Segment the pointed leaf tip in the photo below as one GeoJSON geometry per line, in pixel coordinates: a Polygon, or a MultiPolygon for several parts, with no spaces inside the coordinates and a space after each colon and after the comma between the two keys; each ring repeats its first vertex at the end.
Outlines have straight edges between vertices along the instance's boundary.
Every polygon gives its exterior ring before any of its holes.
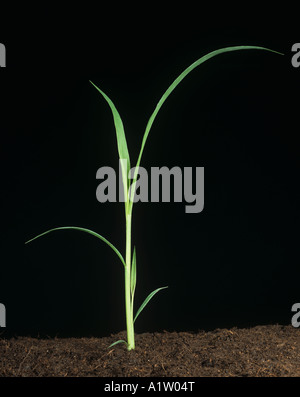
{"type": "Polygon", "coordinates": [[[141,312],[153,297],[156,293],[163,289],[168,288],[168,286],[164,286],[166,287],[161,287],[151,292],[144,301],[138,310],[133,321],[135,322],[137,318],[141,312]]]}
{"type": "Polygon", "coordinates": [[[128,345],[128,343],[124,340],[119,340],[115,342],[108,346],[108,348],[110,348],[116,345],[121,343],[125,343],[127,347],[128,345]]]}
{"type": "Polygon", "coordinates": [[[117,248],[105,238],[101,235],[89,229],[84,228],[80,227],[70,226],[66,226],[62,227],[59,227],[48,230],[43,233],[38,235],[31,239],[25,242],[25,244],[26,244],[53,231],[64,230],[68,230],[68,229],[80,231],[90,234],[98,238],[104,242],[113,249],[113,250],[117,255],[121,261],[124,267],[126,266],[125,261],[123,257],[117,248]]]}
{"type": "Polygon", "coordinates": [[[118,151],[120,160],[125,159],[127,162],[127,169],[121,161],[122,174],[122,178],[124,186],[125,192],[125,197],[127,196],[127,192],[129,187],[128,184],[128,173],[130,169],[130,158],[128,150],[126,138],[123,123],[121,117],[115,106],[113,102],[100,88],[90,81],[91,83],[98,91],[104,98],[107,102],[110,108],[112,113],[115,126],[117,141],[118,151]]]}

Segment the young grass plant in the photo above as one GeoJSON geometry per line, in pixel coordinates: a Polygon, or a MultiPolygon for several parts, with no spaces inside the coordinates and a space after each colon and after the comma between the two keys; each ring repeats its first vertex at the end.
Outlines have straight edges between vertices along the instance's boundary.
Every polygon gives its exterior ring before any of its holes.
{"type": "Polygon", "coordinates": [[[183,79],[194,69],[206,61],[218,55],[223,53],[241,50],[262,50],[284,55],[276,51],[271,50],[267,48],[256,46],[234,46],[220,49],[211,52],[197,60],[187,68],[178,76],[161,97],[148,121],[143,137],[139,154],[134,171],[132,182],[129,178],[130,160],[123,123],[119,113],[111,99],[97,86],[92,82],[91,83],[107,102],[111,110],[114,122],[116,132],[118,152],[120,161],[125,201],[126,243],[125,259],[116,247],[101,235],[91,230],[84,228],[72,226],[58,227],[48,230],[27,241],[26,244],[53,231],[69,229],[76,230],[88,233],[96,237],[109,245],[119,258],[123,266],[125,275],[125,305],[126,315],[127,341],[123,340],[119,340],[113,343],[110,347],[120,343],[125,343],[128,350],[135,349],[134,324],[139,315],[155,294],[166,287],[161,287],[156,289],[148,295],[134,316],[134,299],[136,284],[136,250],[134,246],[133,254],[131,253],[132,245],[131,239],[132,223],[132,215],[135,191],[135,185],[137,180],[138,172],[142,156],[149,133],[156,117],[163,104],[168,97],[183,79]]]}

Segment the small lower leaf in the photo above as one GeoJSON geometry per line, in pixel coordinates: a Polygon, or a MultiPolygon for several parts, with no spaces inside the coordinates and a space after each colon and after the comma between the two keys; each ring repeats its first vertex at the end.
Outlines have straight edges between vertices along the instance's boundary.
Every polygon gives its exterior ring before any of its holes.
{"type": "Polygon", "coordinates": [[[124,340],[119,340],[113,343],[109,346],[107,347],[110,348],[120,343],[125,343],[127,347],[128,345],[128,343],[124,340]]]}
{"type": "Polygon", "coordinates": [[[133,255],[132,259],[131,274],[131,291],[132,301],[134,296],[136,284],[136,248],[134,247],[133,255]]]}
{"type": "Polygon", "coordinates": [[[144,301],[138,310],[135,316],[134,321],[134,323],[141,312],[152,298],[156,293],[163,289],[168,288],[168,286],[164,287],[161,287],[151,292],[144,301]]]}

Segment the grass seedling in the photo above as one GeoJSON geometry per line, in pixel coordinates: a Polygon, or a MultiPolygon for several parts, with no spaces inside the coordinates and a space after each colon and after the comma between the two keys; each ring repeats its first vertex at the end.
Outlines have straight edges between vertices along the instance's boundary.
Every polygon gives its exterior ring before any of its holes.
{"type": "Polygon", "coordinates": [[[125,343],[128,350],[135,349],[134,324],[140,313],[157,292],[167,287],[158,288],[149,294],[140,307],[134,317],[134,297],[136,285],[136,253],[135,246],[132,255],[132,244],[131,240],[132,222],[132,215],[135,191],[135,186],[137,179],[138,171],[145,146],[150,130],[155,119],[164,102],[181,81],[194,69],[206,61],[220,54],[240,50],[264,50],[284,55],[276,51],[271,50],[267,48],[256,46],[234,46],[220,49],[211,52],[197,60],[187,68],[178,76],[161,97],[148,121],[143,137],[139,154],[134,172],[134,176],[131,182],[129,178],[128,173],[130,169],[130,159],[122,120],[119,113],[111,99],[98,87],[92,81],[91,83],[107,102],[111,110],[115,126],[118,151],[120,160],[125,202],[126,240],[126,248],[125,259],[114,245],[101,235],[91,230],[84,228],[72,226],[58,227],[51,229],[25,242],[28,243],[44,235],[53,231],[69,229],[76,230],[88,233],[103,241],[110,246],[119,258],[123,266],[125,274],[125,305],[126,315],[127,341],[121,340],[114,342],[110,347],[120,343],[125,343]]]}

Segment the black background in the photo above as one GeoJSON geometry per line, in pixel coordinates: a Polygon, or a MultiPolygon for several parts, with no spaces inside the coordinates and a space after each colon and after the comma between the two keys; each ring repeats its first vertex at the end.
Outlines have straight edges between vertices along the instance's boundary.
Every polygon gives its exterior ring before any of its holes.
{"type": "Polygon", "coordinates": [[[298,93],[300,68],[293,68],[291,46],[300,39],[293,26],[277,20],[216,20],[203,13],[174,18],[169,15],[166,20],[154,17],[145,19],[146,11],[141,10],[130,20],[99,12],[95,19],[90,16],[82,19],[52,18],[45,12],[33,22],[23,21],[22,26],[15,24],[1,33],[0,41],[7,46],[7,67],[0,70],[1,102],[1,252],[0,302],[6,305],[7,325],[4,335],[59,336],[103,336],[125,329],[123,269],[116,255],[103,243],[89,235],[73,231],[56,232],[25,246],[25,241],[52,227],[71,225],[89,228],[105,236],[123,252],[125,248],[125,223],[123,203],[100,204],[96,199],[96,170],[103,166],[118,167],[118,155],[113,121],[109,107],[88,81],[93,81],[113,100],[123,119],[132,165],[136,161],[146,123],[161,95],[184,69],[207,52],[230,45],[259,45],[283,52],[284,56],[258,51],[234,52],[218,56],[193,71],[175,90],[164,105],[154,123],[140,164],[148,170],[155,166],[205,167],[205,209],[200,214],[185,214],[184,203],[136,203],[133,215],[133,242],[137,248],[138,283],[136,294],[136,308],[154,288],[169,285],[168,289],[159,293],[141,315],[136,324],[136,332],[210,329],[235,326],[246,327],[261,324],[290,324],[292,304],[299,301],[298,225],[299,219],[298,93]]]}

